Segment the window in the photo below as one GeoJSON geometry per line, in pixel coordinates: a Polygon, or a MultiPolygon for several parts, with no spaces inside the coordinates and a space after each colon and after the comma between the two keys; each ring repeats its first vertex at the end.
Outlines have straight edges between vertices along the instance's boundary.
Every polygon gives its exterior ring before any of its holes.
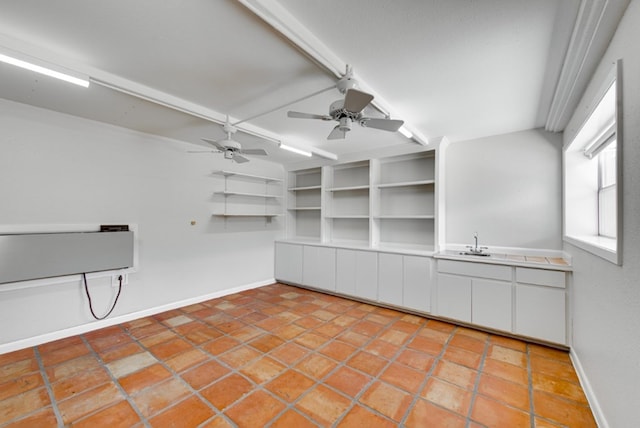
{"type": "Polygon", "coordinates": [[[570,243],[617,264],[621,264],[621,243],[619,239],[621,228],[621,183],[619,183],[621,162],[620,107],[620,83],[616,70],[611,74],[596,97],[592,108],[575,136],[564,149],[564,240],[570,243]]]}

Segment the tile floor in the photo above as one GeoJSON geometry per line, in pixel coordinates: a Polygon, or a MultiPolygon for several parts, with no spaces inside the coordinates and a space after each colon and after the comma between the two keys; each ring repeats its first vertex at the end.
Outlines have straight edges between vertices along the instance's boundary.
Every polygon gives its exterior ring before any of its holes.
{"type": "Polygon", "coordinates": [[[560,351],[344,299],[279,284],[274,284],[28,349],[0,355],[0,427],[130,427],[137,426],[170,427],[304,427],[327,426],[380,427],[588,427],[596,425],[567,353],[560,351]]]}

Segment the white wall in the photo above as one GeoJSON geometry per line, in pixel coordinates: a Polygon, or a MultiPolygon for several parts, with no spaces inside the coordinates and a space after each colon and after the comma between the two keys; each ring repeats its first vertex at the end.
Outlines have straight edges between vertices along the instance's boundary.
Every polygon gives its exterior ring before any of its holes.
{"type": "MultiPolygon", "coordinates": [[[[282,217],[267,225],[263,217],[252,220],[231,219],[227,221],[211,215],[216,203],[212,193],[220,188],[224,179],[210,174],[217,169],[229,169],[283,178],[284,172],[280,165],[260,160],[241,165],[232,164],[218,155],[185,153],[194,146],[178,142],[7,101],[0,99],[0,228],[6,231],[17,225],[67,225],[137,224],[139,271],[129,275],[129,281],[111,318],[147,310],[233,288],[265,283],[273,279],[273,240],[283,232],[282,217]]],[[[79,280],[69,282],[25,289],[20,284],[0,285],[0,350],[20,340],[93,323],[79,280]]],[[[114,292],[107,277],[90,281],[97,313],[104,313],[114,292]]]]}
{"type": "Polygon", "coordinates": [[[446,150],[445,178],[446,244],[473,244],[473,233],[478,231],[480,244],[491,246],[560,250],[561,244],[561,135],[536,129],[472,140],[450,143],[446,150]]]}
{"type": "Polygon", "coordinates": [[[640,389],[637,384],[640,379],[640,193],[638,186],[640,182],[640,93],[640,56],[638,48],[640,37],[640,2],[632,0],[607,51],[565,132],[565,144],[568,144],[577,131],[600,84],[616,60],[622,57],[623,63],[622,87],[624,92],[623,101],[623,183],[624,189],[623,212],[623,266],[617,266],[568,244],[564,248],[573,255],[573,350],[587,378],[597,402],[607,421],[601,424],[613,427],[624,427],[637,426],[640,419],[640,389]]]}

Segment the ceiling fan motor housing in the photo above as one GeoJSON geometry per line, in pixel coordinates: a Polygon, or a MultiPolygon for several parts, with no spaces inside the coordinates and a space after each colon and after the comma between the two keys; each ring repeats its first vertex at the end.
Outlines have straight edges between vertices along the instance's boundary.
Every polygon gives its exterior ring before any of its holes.
{"type": "Polygon", "coordinates": [[[329,108],[329,115],[335,120],[340,121],[344,118],[348,118],[351,121],[355,120],[355,121],[359,120],[363,113],[360,112],[355,112],[349,111],[344,108],[344,99],[334,101],[329,108]]]}

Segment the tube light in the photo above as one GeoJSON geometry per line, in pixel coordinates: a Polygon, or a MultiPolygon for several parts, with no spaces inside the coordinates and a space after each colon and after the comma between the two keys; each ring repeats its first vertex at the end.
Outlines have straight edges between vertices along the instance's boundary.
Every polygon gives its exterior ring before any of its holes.
{"type": "Polygon", "coordinates": [[[413,133],[410,131],[403,125],[398,130],[402,135],[409,139],[413,137],[413,133]]]}
{"type": "Polygon", "coordinates": [[[0,53],[0,61],[19,67],[55,78],[74,84],[87,88],[90,84],[89,80],[80,78],[45,67],[29,62],[25,61],[6,55],[0,53]]]}
{"type": "Polygon", "coordinates": [[[279,145],[280,148],[300,155],[309,157],[313,156],[311,152],[307,151],[294,147],[281,143],[279,145]]]}

